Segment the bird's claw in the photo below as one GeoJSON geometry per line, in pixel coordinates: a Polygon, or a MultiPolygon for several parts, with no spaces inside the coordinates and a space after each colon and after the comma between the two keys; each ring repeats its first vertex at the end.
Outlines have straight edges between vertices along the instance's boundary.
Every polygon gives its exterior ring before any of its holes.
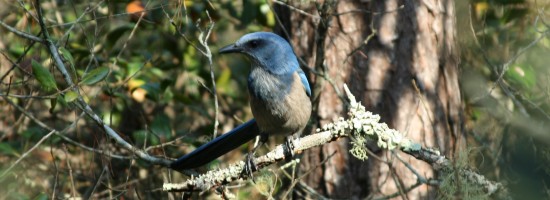
{"type": "Polygon", "coordinates": [[[250,177],[250,178],[254,183],[254,179],[253,172],[257,170],[257,167],[255,163],[254,162],[254,153],[252,152],[246,155],[245,165],[243,169],[243,175],[250,177]]]}
{"type": "Polygon", "coordinates": [[[291,137],[287,137],[289,138],[285,138],[285,145],[283,145],[283,152],[285,159],[285,161],[289,162],[292,158],[294,155],[293,151],[294,147],[294,145],[291,137]]]}

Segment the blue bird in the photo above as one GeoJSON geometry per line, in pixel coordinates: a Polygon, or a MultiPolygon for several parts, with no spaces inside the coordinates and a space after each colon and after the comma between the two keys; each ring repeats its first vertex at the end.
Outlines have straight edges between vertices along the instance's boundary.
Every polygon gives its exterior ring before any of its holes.
{"type": "MultiPolygon", "coordinates": [[[[251,108],[254,118],[225,134],[198,148],[194,151],[178,159],[171,164],[171,168],[179,170],[196,168],[209,162],[251,140],[259,134],[263,144],[269,135],[299,135],[307,124],[311,114],[310,87],[304,72],[300,68],[297,58],[288,42],[277,34],[266,32],[257,32],[244,35],[238,41],[219,50],[220,54],[233,53],[243,54],[250,60],[251,69],[248,79],[248,87],[251,108]]],[[[251,164],[250,153],[247,157],[248,164],[251,164]]],[[[252,153],[261,145],[256,145],[252,153]]]]}

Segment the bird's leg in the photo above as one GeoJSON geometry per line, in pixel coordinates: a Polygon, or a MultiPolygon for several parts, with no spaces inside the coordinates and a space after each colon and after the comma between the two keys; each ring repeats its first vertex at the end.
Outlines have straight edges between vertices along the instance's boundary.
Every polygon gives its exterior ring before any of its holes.
{"type": "Polygon", "coordinates": [[[285,161],[287,162],[291,161],[292,158],[294,154],[293,151],[294,147],[293,140],[293,136],[291,135],[292,136],[285,137],[285,145],[283,145],[283,153],[285,157],[285,161]]]}
{"type": "Polygon", "coordinates": [[[247,175],[254,181],[253,176],[253,172],[257,170],[256,168],[256,164],[255,164],[253,159],[256,151],[260,146],[266,143],[268,138],[267,134],[263,133],[262,132],[259,136],[259,141],[258,139],[256,143],[252,151],[247,154],[245,161],[245,165],[243,171],[244,174],[247,175]]]}

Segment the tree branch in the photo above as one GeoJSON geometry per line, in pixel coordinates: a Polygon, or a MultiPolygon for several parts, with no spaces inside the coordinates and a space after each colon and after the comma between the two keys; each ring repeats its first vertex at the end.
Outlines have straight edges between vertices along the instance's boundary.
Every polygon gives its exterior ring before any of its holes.
{"type": "MultiPolygon", "coordinates": [[[[378,147],[389,150],[398,149],[418,159],[431,164],[434,169],[443,171],[452,170],[459,170],[459,174],[467,180],[484,188],[488,195],[494,194],[499,190],[499,196],[505,196],[507,190],[501,183],[490,181],[483,176],[469,169],[453,169],[451,162],[436,150],[425,148],[409,139],[404,137],[401,133],[395,130],[391,129],[384,123],[379,122],[380,117],[369,112],[357,101],[345,85],[344,88],[350,102],[347,120],[341,118],[335,122],[325,125],[322,129],[317,129],[317,133],[293,140],[294,147],[292,150],[295,154],[314,147],[326,144],[344,137],[353,137],[352,147],[349,152],[356,157],[363,160],[367,159],[366,146],[367,141],[376,141],[378,147]]],[[[248,178],[246,173],[242,173],[245,163],[241,161],[230,165],[226,168],[214,170],[208,172],[197,177],[193,177],[182,183],[164,183],[163,190],[168,192],[183,191],[205,191],[231,182],[236,180],[248,178]]],[[[274,163],[285,159],[284,151],[285,145],[283,144],[278,146],[270,152],[265,155],[255,158],[254,161],[257,165],[257,171],[274,163]]],[[[429,184],[433,181],[429,179],[419,183],[425,184],[429,184]]]]}
{"type": "Polygon", "coordinates": [[[5,28],[9,31],[23,38],[36,42],[43,43],[45,42],[44,39],[41,38],[25,32],[20,31],[16,29],[15,28],[8,25],[1,20],[0,21],[0,26],[4,27],[5,28]]]}

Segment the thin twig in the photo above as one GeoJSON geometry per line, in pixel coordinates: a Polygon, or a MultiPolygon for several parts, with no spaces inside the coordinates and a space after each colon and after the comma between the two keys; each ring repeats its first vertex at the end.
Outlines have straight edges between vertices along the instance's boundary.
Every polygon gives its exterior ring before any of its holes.
{"type": "MultiPolygon", "coordinates": [[[[53,186],[51,199],[56,199],[56,193],[58,181],[59,175],[59,169],[57,165],[56,159],[52,159],[52,162],[54,166],[55,171],[54,180],[54,184],[53,186]]],[[[53,158],[55,158],[53,151],[53,148],[51,142],[53,140],[50,140],[50,156],[53,158]]]]}
{"type": "MultiPolygon", "coordinates": [[[[19,64],[22,60],[32,48],[36,43],[35,41],[31,41],[31,42],[29,45],[14,63],[7,55],[5,55],[3,51],[2,54],[10,63],[11,61],[12,66],[0,79],[0,83],[3,83],[4,78],[7,77],[10,72],[17,67],[20,67],[19,64]]],[[[24,73],[29,75],[33,75],[27,71],[23,70],[20,70],[24,73]]],[[[37,35],[41,35],[41,31],[40,33],[37,35]]]]}
{"type": "Polygon", "coordinates": [[[173,19],[171,18],[170,17],[169,13],[164,9],[164,5],[162,3],[161,6],[162,10],[166,17],[170,21],[171,25],[175,28],[180,35],[186,42],[197,50],[202,54],[204,55],[205,53],[206,52],[196,46],[186,35],[185,33],[181,32],[181,27],[177,25],[173,19]]]}
{"type": "Polygon", "coordinates": [[[44,39],[41,38],[30,34],[25,32],[20,31],[16,29],[15,28],[8,25],[1,20],[0,21],[0,25],[7,29],[9,31],[23,38],[36,42],[43,43],[45,42],[44,39]]]}
{"type": "Polygon", "coordinates": [[[22,160],[29,155],[29,154],[53,134],[56,132],[54,131],[50,131],[49,133],[44,136],[32,147],[27,151],[20,156],[15,162],[0,175],[0,178],[2,178],[7,174],[22,160]]]}
{"type": "MultiPolygon", "coordinates": [[[[115,14],[111,14],[107,16],[96,17],[91,19],[83,20],[78,21],[78,20],[73,21],[61,24],[56,24],[47,26],[47,28],[53,28],[67,26],[72,26],[75,24],[82,24],[84,23],[96,21],[97,22],[101,20],[111,20],[116,17],[122,17],[130,15],[137,14],[145,12],[154,11],[158,9],[160,9],[164,6],[169,5],[171,4],[169,3],[165,4],[161,4],[155,7],[148,8],[141,11],[133,12],[130,13],[128,12],[119,13],[115,14]]],[[[99,4],[98,4],[94,6],[96,9],[99,4]]],[[[97,10],[95,9],[91,9],[91,11],[97,10]]]]}
{"type": "Polygon", "coordinates": [[[186,136],[181,136],[179,137],[178,137],[168,142],[163,143],[156,145],[150,146],[146,148],[145,147],[145,151],[149,151],[153,149],[162,148],[163,148],[168,145],[172,145],[176,143],[180,140],[184,138],[186,136]]]}
{"type": "Polygon", "coordinates": [[[272,2],[286,7],[290,9],[308,17],[310,17],[314,19],[315,20],[319,20],[320,18],[320,16],[316,16],[312,14],[306,12],[300,9],[293,6],[289,5],[286,3],[282,2],[278,0],[272,0],[272,2]]]}
{"type": "Polygon", "coordinates": [[[144,12],[142,12],[138,20],[134,26],[127,39],[124,43],[121,49],[118,53],[114,60],[113,65],[113,66],[117,66],[117,63],[120,57],[126,48],[129,42],[133,37],[142,20],[146,13],[144,12]]]}
{"type": "Polygon", "coordinates": [[[104,166],[102,171],[99,177],[98,177],[90,194],[89,197],[92,197],[96,190],[100,184],[103,176],[108,169],[106,166],[104,166]]]}
{"type": "Polygon", "coordinates": [[[215,111],[213,133],[213,139],[217,137],[217,131],[219,124],[218,115],[219,117],[219,105],[218,101],[216,85],[216,81],[214,73],[212,58],[212,54],[210,49],[208,46],[208,40],[215,24],[212,20],[210,16],[208,11],[206,11],[206,13],[209,19],[209,25],[207,26],[206,35],[202,31],[199,36],[199,41],[202,46],[203,46],[204,50],[204,51],[203,55],[207,58],[209,66],[211,82],[212,86],[211,92],[214,98],[214,107],[215,111]]]}
{"type": "Polygon", "coordinates": [[[97,9],[104,1],[105,0],[102,0],[98,2],[93,6],[92,7],[88,6],[84,11],[71,25],[66,31],[65,33],[60,39],[57,44],[58,45],[60,45],[59,41],[63,41],[63,39],[68,37],[68,36],[77,24],[81,24],[80,23],[85,16],[88,16],[89,13],[97,9]]]}
{"type": "Polygon", "coordinates": [[[394,151],[391,151],[392,154],[403,164],[417,177],[417,181],[424,184],[425,183],[427,183],[427,179],[421,175],[420,174],[416,169],[402,158],[401,157],[399,154],[394,151]]]}
{"type": "MultiPolygon", "coordinates": [[[[283,170],[284,174],[288,177],[286,178],[291,178],[292,182],[290,186],[287,188],[289,188],[283,196],[285,198],[291,194],[289,193],[293,191],[292,188],[293,188],[298,184],[302,186],[303,185],[307,186],[307,184],[302,183],[302,181],[305,177],[311,173],[316,169],[322,166],[332,158],[337,152],[338,151],[335,151],[330,154],[320,162],[313,167],[309,169],[305,172],[300,175],[301,176],[295,179],[288,174],[283,170]]],[[[327,198],[323,196],[315,191],[311,193],[314,194],[320,199],[325,199],[327,198]]]]}
{"type": "MultiPolygon", "coordinates": [[[[378,200],[387,200],[392,199],[403,195],[402,194],[401,192],[395,192],[395,193],[378,198],[375,199],[378,200]]],[[[424,184],[418,180],[416,183],[407,188],[406,189],[405,187],[403,192],[407,193],[420,186],[424,184]]],[[[433,184],[430,185],[437,185],[438,183],[438,181],[430,179],[430,180],[427,181],[433,184]]]]}
{"type": "Polygon", "coordinates": [[[72,167],[71,168],[70,162],[69,155],[68,157],[67,149],[66,145],[63,145],[63,150],[65,154],[66,159],[66,163],[69,171],[69,177],[71,185],[71,188],[72,198],[76,198],[76,190],[72,167]]]}
{"type": "Polygon", "coordinates": [[[14,102],[10,99],[0,93],[0,96],[4,98],[4,100],[14,107],[24,115],[22,116],[26,116],[39,126],[49,131],[54,131],[55,134],[60,137],[64,140],[70,143],[83,149],[97,153],[114,158],[119,159],[133,159],[133,157],[131,156],[125,156],[112,154],[112,153],[100,150],[90,147],[87,146],[75,141],[64,135],[64,133],[70,129],[75,127],[76,123],[80,118],[84,116],[85,113],[81,113],[81,114],[70,126],[65,129],[61,131],[52,128],[43,122],[39,120],[33,115],[24,108],[21,107],[14,102]]]}

